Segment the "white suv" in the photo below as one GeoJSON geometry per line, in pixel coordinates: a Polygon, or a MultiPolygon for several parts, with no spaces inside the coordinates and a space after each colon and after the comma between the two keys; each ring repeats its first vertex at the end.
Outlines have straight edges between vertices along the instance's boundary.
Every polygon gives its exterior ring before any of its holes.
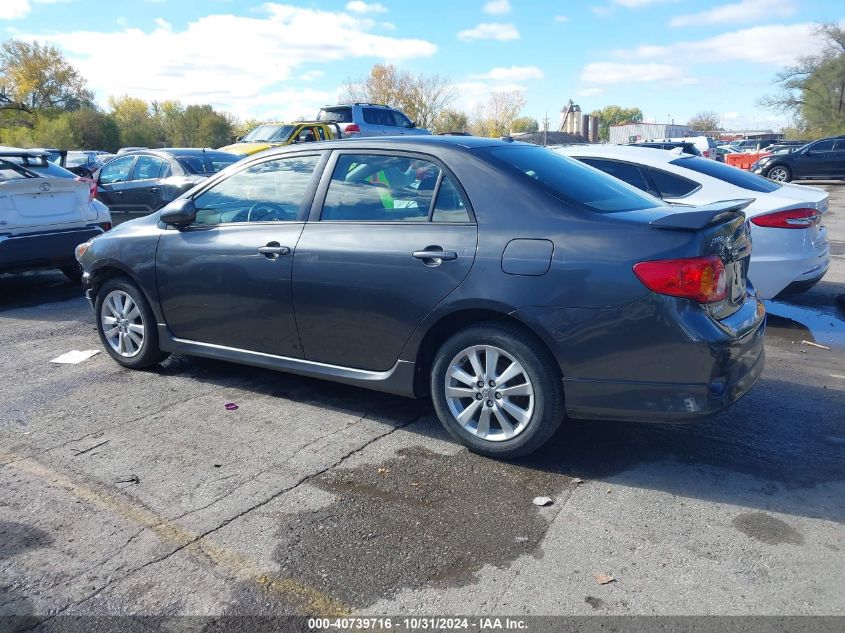
{"type": "Polygon", "coordinates": [[[396,135],[428,135],[432,133],[428,130],[416,127],[416,123],[412,121],[400,111],[385,105],[365,103],[351,103],[322,107],[317,117],[317,121],[335,123],[341,128],[343,137],[356,137],[396,135]]]}
{"type": "Polygon", "coordinates": [[[48,161],[49,153],[11,148],[0,148],[0,273],[14,272],[43,268],[59,268],[69,279],[78,280],[82,274],[74,255],[76,246],[111,229],[111,217],[107,207],[93,198],[92,181],[80,178],[63,168],[48,161]]]}

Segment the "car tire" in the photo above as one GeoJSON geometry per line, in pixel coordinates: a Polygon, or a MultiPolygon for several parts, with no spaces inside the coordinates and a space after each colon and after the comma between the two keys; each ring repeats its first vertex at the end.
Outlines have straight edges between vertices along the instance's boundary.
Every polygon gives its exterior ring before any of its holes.
{"type": "Polygon", "coordinates": [[[469,327],[458,332],[443,343],[436,354],[432,368],[430,387],[435,410],[447,432],[474,452],[493,458],[512,459],[529,454],[545,443],[559,427],[564,417],[564,397],[560,371],[554,359],[542,343],[519,328],[508,324],[488,323],[469,327]]]}
{"type": "Polygon", "coordinates": [[[790,182],[792,178],[791,170],[787,167],[783,165],[777,165],[768,169],[766,173],[766,177],[776,182],[790,182]]]}
{"type": "Polygon", "coordinates": [[[160,352],[156,319],[145,297],[138,287],[128,279],[121,277],[115,277],[106,281],[98,290],[95,303],[95,313],[98,334],[105,349],[116,362],[125,367],[133,369],[141,369],[157,364],[166,358],[167,354],[160,352]]]}
{"type": "Polygon", "coordinates": [[[81,267],[78,263],[74,263],[60,268],[61,272],[71,281],[75,283],[80,283],[83,272],[81,267]]]}

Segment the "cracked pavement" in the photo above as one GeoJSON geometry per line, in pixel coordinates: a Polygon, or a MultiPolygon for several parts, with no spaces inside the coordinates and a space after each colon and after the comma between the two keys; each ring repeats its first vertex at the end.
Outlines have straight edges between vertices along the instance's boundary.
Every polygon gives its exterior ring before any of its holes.
{"type": "Polygon", "coordinates": [[[552,442],[534,457],[502,464],[470,454],[446,438],[427,403],[259,369],[176,355],[151,372],[122,370],[104,352],[79,365],[53,366],[48,360],[72,349],[99,348],[92,315],[79,290],[52,271],[0,278],[0,381],[0,616],[31,616],[36,629],[50,630],[50,619],[61,614],[144,615],[367,614],[843,614],[845,481],[845,313],[834,300],[845,288],[845,185],[832,185],[831,211],[827,217],[834,261],[826,279],[809,293],[770,304],[766,373],[756,387],[731,410],[692,426],[567,421],[552,442]],[[554,504],[540,509],[530,502],[539,495],[552,497],[554,504]],[[615,581],[599,585],[594,575],[610,574],[615,581]]]}

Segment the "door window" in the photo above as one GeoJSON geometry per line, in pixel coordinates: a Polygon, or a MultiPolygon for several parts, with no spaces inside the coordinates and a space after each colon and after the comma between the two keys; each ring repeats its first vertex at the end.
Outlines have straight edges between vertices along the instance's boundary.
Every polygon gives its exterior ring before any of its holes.
{"type": "Polygon", "coordinates": [[[412,128],[410,119],[400,112],[395,111],[392,113],[395,121],[395,125],[399,127],[406,128],[412,128]]]}
{"type": "Polygon", "coordinates": [[[657,169],[649,167],[648,171],[659,193],[662,198],[678,198],[686,196],[701,188],[699,184],[691,180],[657,169]]]}
{"type": "Polygon", "coordinates": [[[437,196],[432,216],[432,221],[437,222],[471,222],[466,205],[460,192],[449,177],[444,174],[437,196]]]}
{"type": "Polygon", "coordinates": [[[165,161],[156,157],[150,156],[139,156],[135,165],[132,180],[139,180],[156,179],[160,177],[165,165],[165,161]]]}
{"type": "Polygon", "coordinates": [[[834,146],[834,139],[824,139],[810,146],[809,150],[813,152],[823,152],[832,151],[834,146]]]}
{"type": "Polygon", "coordinates": [[[649,186],[638,165],[625,162],[592,158],[580,158],[581,162],[585,163],[619,179],[643,191],[649,191],[649,186]]]}
{"type": "Polygon", "coordinates": [[[111,184],[128,180],[132,166],[135,160],[133,155],[128,157],[118,158],[111,161],[106,165],[102,169],[99,180],[101,184],[111,184]]]}
{"type": "Polygon", "coordinates": [[[395,121],[390,110],[379,108],[365,108],[363,110],[363,117],[365,122],[372,125],[391,126],[396,126],[395,121]]]}
{"type": "Polygon", "coordinates": [[[338,158],[326,195],[321,217],[325,221],[359,221],[382,222],[405,221],[427,221],[440,169],[429,161],[397,156],[375,155],[341,154],[338,158]]]}
{"type": "Polygon", "coordinates": [[[194,200],[197,210],[196,224],[211,225],[245,222],[279,222],[300,220],[311,200],[310,196],[306,198],[320,156],[297,156],[265,161],[242,170],[217,183],[194,200]]]}

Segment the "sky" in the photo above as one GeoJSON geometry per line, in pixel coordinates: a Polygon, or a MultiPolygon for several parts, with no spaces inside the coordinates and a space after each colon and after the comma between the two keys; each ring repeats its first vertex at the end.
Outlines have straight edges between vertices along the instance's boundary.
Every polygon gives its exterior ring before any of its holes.
{"type": "Polygon", "coordinates": [[[640,107],[647,121],[684,123],[700,111],[715,111],[728,129],[780,127],[789,119],[757,106],[760,97],[777,91],[773,81],[778,70],[821,48],[812,28],[819,22],[845,22],[845,3],[839,0],[427,0],[418,3],[407,0],[292,0],[281,2],[235,0],[0,0],[0,37],[44,41],[59,47],[86,78],[104,108],[109,95],[129,95],[151,100],[180,100],[183,104],[206,103],[244,119],[282,120],[315,116],[321,105],[336,103],[345,81],[365,76],[374,63],[387,62],[412,72],[447,76],[457,89],[453,106],[470,112],[493,92],[519,90],[526,99],[524,114],[558,127],[561,109],[571,97],[586,113],[610,104],[640,107]]]}

